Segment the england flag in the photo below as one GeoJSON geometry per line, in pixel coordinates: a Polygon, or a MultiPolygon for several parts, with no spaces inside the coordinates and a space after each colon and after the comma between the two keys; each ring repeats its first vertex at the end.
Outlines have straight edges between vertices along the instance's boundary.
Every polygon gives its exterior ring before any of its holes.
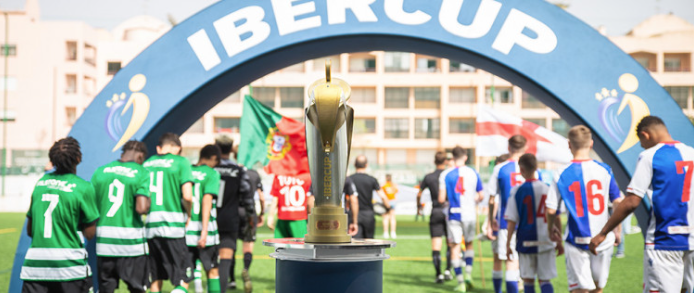
{"type": "Polygon", "coordinates": [[[527,153],[531,153],[535,155],[539,161],[550,161],[560,163],[569,163],[573,157],[569,149],[567,139],[560,135],[545,128],[524,120],[518,117],[496,110],[484,105],[480,105],[478,111],[476,122],[476,132],[477,136],[476,145],[476,156],[497,156],[508,153],[508,139],[512,136],[518,134],[523,135],[527,140],[527,153]]]}

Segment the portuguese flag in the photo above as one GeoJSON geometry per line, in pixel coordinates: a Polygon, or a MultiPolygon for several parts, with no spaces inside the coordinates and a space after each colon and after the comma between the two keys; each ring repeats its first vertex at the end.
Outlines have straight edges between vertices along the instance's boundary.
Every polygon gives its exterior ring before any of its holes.
{"type": "Polygon", "coordinates": [[[238,152],[238,163],[250,168],[260,162],[265,168],[265,172],[280,175],[294,175],[309,172],[305,136],[305,127],[304,123],[283,116],[249,96],[248,94],[244,98],[243,112],[240,122],[240,131],[241,137],[238,152]]]}

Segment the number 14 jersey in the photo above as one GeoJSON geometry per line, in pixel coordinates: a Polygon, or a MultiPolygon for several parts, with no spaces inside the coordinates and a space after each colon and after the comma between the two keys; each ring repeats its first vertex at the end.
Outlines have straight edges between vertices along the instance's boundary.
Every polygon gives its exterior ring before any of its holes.
{"type": "MultiPolygon", "coordinates": [[[[546,203],[547,208],[558,210],[561,202],[565,202],[568,218],[565,240],[576,247],[587,250],[591,239],[601,231],[609,218],[608,203],[620,198],[620,193],[611,169],[608,165],[592,160],[576,160],[560,170],[550,190],[546,203]]],[[[598,252],[607,249],[614,244],[614,235],[611,231],[604,242],[597,248],[598,252]]]]}

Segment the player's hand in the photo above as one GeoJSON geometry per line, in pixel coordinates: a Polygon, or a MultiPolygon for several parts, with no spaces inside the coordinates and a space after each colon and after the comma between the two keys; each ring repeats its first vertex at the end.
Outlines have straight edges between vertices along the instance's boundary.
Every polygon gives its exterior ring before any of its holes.
{"type": "Polygon", "coordinates": [[[616,247],[621,243],[622,239],[621,233],[614,233],[615,235],[615,241],[614,246],[616,247]]]}
{"type": "Polygon", "coordinates": [[[557,252],[557,256],[560,256],[564,254],[564,248],[562,243],[560,242],[558,243],[557,244],[557,245],[555,249],[557,252]]]}
{"type": "Polygon", "coordinates": [[[589,246],[590,251],[595,255],[597,255],[597,248],[605,239],[606,237],[607,236],[601,233],[596,236],[592,238],[590,243],[589,246]]]}
{"type": "Polygon", "coordinates": [[[268,221],[267,226],[270,230],[274,231],[275,227],[275,225],[274,221],[268,221]]]}
{"type": "Polygon", "coordinates": [[[554,242],[560,243],[562,240],[562,235],[560,230],[555,226],[554,226],[552,230],[552,232],[550,236],[550,239],[554,242]]]}
{"type": "Polygon", "coordinates": [[[247,219],[248,222],[251,227],[256,224],[255,220],[253,216],[248,216],[247,219]]]}
{"type": "Polygon", "coordinates": [[[486,231],[486,235],[488,239],[492,240],[496,240],[496,236],[494,236],[493,231],[492,227],[491,229],[491,224],[488,224],[485,230],[486,231]]]}
{"type": "Polygon", "coordinates": [[[358,225],[356,223],[352,223],[350,224],[349,225],[348,234],[351,236],[355,236],[357,234],[358,230],[358,225]]]}
{"type": "Polygon", "coordinates": [[[507,245],[506,249],[507,255],[507,260],[511,260],[512,258],[513,253],[511,249],[510,245],[507,245]]]}
{"type": "Polygon", "coordinates": [[[198,242],[197,243],[197,247],[201,249],[206,247],[207,233],[207,231],[203,231],[200,236],[200,238],[198,242]]]}
{"type": "Polygon", "coordinates": [[[423,208],[422,206],[418,206],[417,211],[417,215],[421,215],[419,216],[423,215],[423,208]]]}
{"type": "Polygon", "coordinates": [[[498,231],[499,229],[499,224],[497,220],[496,219],[492,219],[491,221],[491,225],[492,231],[498,231]]]}
{"type": "Polygon", "coordinates": [[[264,223],[264,217],[263,215],[259,215],[258,218],[257,228],[258,227],[262,227],[264,223]]]}

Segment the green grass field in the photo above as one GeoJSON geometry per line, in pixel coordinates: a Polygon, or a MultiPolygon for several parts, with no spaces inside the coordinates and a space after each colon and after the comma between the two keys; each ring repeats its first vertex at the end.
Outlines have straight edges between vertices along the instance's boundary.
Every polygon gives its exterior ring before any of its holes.
{"type": "MultiPolygon", "coordinates": [[[[451,281],[441,284],[434,284],[434,271],[431,261],[430,241],[428,237],[428,224],[422,221],[414,222],[414,216],[399,216],[397,247],[387,250],[392,259],[384,261],[384,292],[441,292],[452,291],[456,281],[451,281]]],[[[613,259],[609,280],[605,292],[639,292],[642,287],[642,269],[643,239],[640,234],[627,235],[626,244],[626,259],[613,259]]],[[[3,240],[0,245],[0,293],[8,289],[11,272],[11,267],[24,218],[22,213],[0,213],[0,236],[3,240]]],[[[267,256],[272,252],[271,248],[260,245],[262,239],[271,238],[271,232],[266,226],[258,230],[258,240],[254,252],[254,260],[251,267],[251,273],[255,292],[274,292],[275,261],[267,256]]],[[[479,252],[475,260],[473,277],[476,287],[472,292],[493,292],[491,280],[492,263],[490,242],[482,242],[482,249],[486,286],[482,289],[482,281],[480,273],[479,252]]],[[[552,281],[556,292],[566,292],[567,285],[564,256],[557,258],[558,277],[552,281]]],[[[237,279],[241,278],[242,260],[238,260],[236,270],[237,279]]],[[[170,284],[165,284],[164,292],[171,290],[170,284]]],[[[118,292],[127,292],[124,283],[118,292]]],[[[376,236],[382,235],[382,230],[378,226],[376,236]]],[[[227,292],[242,292],[242,288],[237,290],[227,292]]],[[[475,250],[479,245],[475,243],[475,250]]]]}

